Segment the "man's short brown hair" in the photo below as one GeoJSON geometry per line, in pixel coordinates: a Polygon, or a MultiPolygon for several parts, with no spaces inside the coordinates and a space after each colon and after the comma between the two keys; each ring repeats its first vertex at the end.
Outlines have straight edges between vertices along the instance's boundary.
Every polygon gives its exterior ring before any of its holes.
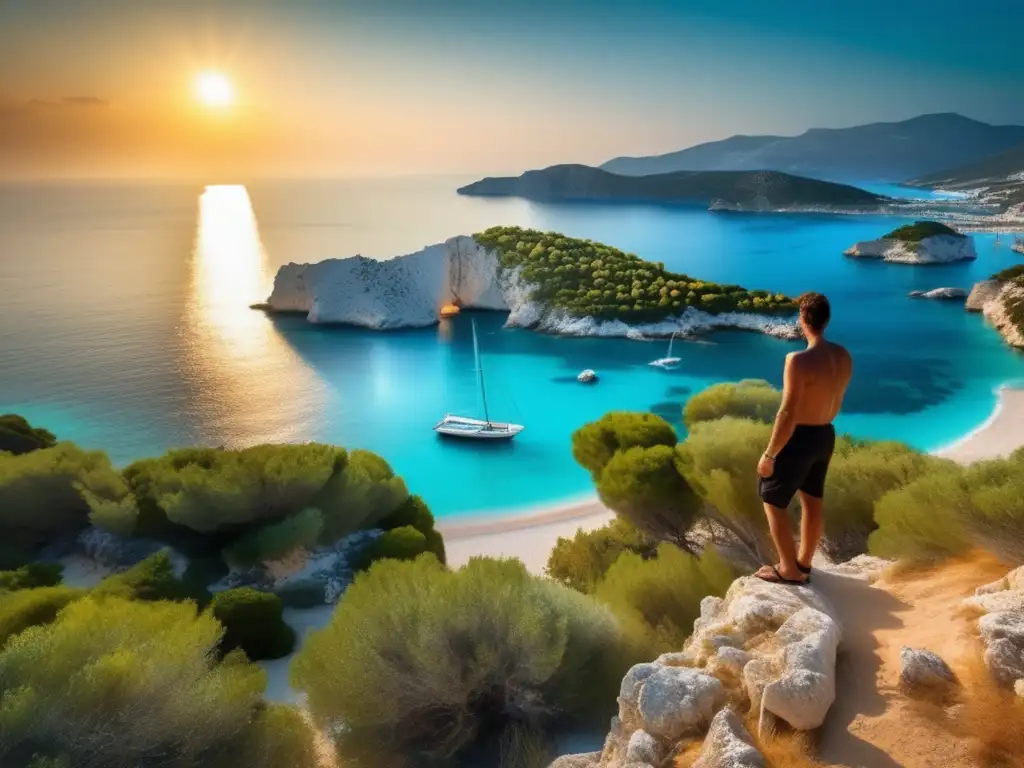
{"type": "Polygon", "coordinates": [[[817,333],[823,331],[830,319],[830,305],[828,299],[820,293],[810,292],[800,296],[797,301],[801,316],[809,328],[817,333]]]}

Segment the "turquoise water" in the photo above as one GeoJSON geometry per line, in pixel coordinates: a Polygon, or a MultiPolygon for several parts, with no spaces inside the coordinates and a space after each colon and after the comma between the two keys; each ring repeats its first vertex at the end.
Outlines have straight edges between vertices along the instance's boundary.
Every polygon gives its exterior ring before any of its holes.
{"type": "Polygon", "coordinates": [[[522,422],[528,428],[510,444],[485,446],[440,440],[430,429],[445,412],[480,413],[467,315],[429,329],[388,333],[312,326],[296,318],[270,319],[246,306],[268,294],[269,280],[280,264],[354,254],[385,257],[495,224],[522,224],[605,241],[699,277],[794,294],[811,289],[827,292],[834,306],[833,336],[854,352],[856,373],[839,427],[861,437],[901,439],[926,450],[951,442],[988,418],[1000,383],[1024,378],[1024,358],[1004,347],[997,334],[956,304],[909,300],[907,291],[970,284],[1020,260],[986,236],[976,236],[979,259],[973,264],[923,268],[847,260],[841,254],[853,241],[879,236],[901,221],[883,217],[716,215],[688,207],[540,204],[458,197],[452,190],[466,180],[428,178],[382,181],[256,183],[204,192],[203,185],[0,186],[0,411],[16,411],[83,446],[106,449],[118,463],[189,444],[238,446],[273,440],[321,440],[381,452],[441,516],[522,508],[588,493],[589,479],[572,461],[569,445],[572,430],[612,409],[650,409],[676,423],[687,396],[716,381],[758,376],[780,384],[782,358],[795,344],[737,331],[675,345],[685,364],[676,373],[650,369],[647,362],[664,354],[664,342],[557,338],[503,328],[500,314],[477,314],[492,418],[522,422]],[[595,367],[602,381],[588,388],[574,382],[577,371],[595,367]]]}

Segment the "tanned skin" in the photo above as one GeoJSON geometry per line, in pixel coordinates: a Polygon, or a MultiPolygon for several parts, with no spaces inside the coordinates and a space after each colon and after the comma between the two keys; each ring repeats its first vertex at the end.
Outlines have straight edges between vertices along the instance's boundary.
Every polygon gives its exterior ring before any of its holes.
{"type": "MultiPolygon", "coordinates": [[[[770,477],[774,471],[774,459],[792,437],[796,425],[825,425],[831,423],[838,414],[852,374],[852,359],[847,349],[824,339],[824,328],[813,329],[801,311],[800,323],[807,340],[807,350],[788,354],[785,361],[782,403],[775,421],[770,441],[758,464],[758,472],[761,477],[770,477]]],[[[792,528],[786,510],[764,503],[773,541],[779,556],[778,574],[787,580],[806,581],[807,576],[798,569],[798,562],[809,566],[824,531],[823,500],[798,491],[802,513],[799,553],[794,540],[792,528]]],[[[773,579],[772,566],[765,566],[755,574],[769,580],[773,579]]]]}

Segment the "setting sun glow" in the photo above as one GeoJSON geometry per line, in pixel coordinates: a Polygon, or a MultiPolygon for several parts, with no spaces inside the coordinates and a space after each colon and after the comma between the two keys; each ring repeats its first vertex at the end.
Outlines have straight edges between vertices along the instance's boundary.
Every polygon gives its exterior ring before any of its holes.
{"type": "Polygon", "coordinates": [[[234,92],[231,83],[226,76],[218,72],[204,72],[196,79],[196,93],[199,100],[205,105],[211,107],[227,107],[234,101],[234,92]]]}

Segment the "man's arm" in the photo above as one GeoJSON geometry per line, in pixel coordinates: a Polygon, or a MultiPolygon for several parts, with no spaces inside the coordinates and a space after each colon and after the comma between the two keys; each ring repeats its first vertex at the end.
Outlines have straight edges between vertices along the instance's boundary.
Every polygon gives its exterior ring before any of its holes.
{"type": "Polygon", "coordinates": [[[796,405],[800,392],[802,383],[794,356],[787,354],[784,371],[782,402],[775,421],[771,438],[764,454],[769,457],[776,457],[792,436],[796,425],[795,421],[796,405]]]}

